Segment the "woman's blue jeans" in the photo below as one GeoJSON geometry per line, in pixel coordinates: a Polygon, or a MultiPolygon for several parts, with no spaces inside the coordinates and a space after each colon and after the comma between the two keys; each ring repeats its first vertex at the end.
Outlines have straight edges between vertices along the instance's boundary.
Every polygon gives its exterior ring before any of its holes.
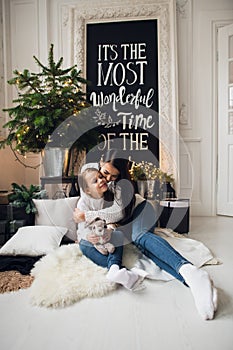
{"type": "Polygon", "coordinates": [[[117,264],[121,269],[122,263],[123,248],[124,236],[122,232],[117,230],[112,232],[110,241],[115,247],[115,251],[106,255],[101,254],[89,241],[81,239],[79,243],[80,250],[81,250],[83,254],[91,260],[98,265],[109,269],[113,264],[117,264]]]}
{"type": "Polygon", "coordinates": [[[148,257],[158,266],[179,280],[184,283],[183,277],[179,274],[179,270],[182,265],[190,262],[180,255],[166,240],[152,232],[155,226],[155,221],[157,221],[155,211],[150,202],[144,201],[136,207],[133,213],[132,228],[132,239],[134,244],[139,248],[142,253],[148,257]]]}

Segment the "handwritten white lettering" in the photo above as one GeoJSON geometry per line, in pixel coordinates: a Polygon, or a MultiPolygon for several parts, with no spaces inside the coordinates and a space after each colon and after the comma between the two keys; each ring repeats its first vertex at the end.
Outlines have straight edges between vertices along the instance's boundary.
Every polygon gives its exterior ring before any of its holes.
{"type": "Polygon", "coordinates": [[[151,87],[145,95],[142,94],[141,89],[137,90],[136,94],[131,94],[133,93],[126,94],[126,88],[123,86],[121,86],[118,91],[118,93],[119,94],[113,93],[106,95],[104,95],[103,91],[98,93],[93,91],[90,95],[90,100],[92,103],[94,107],[101,107],[107,104],[112,103],[113,109],[115,111],[117,111],[117,103],[119,103],[123,106],[127,104],[129,104],[134,105],[135,109],[138,109],[140,105],[144,105],[146,108],[150,108],[153,104],[152,98],[154,94],[154,89],[152,88],[151,87]]]}

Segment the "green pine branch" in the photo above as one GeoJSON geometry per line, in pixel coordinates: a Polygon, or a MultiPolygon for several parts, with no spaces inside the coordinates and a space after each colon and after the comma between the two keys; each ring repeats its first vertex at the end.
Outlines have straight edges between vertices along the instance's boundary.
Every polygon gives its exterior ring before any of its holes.
{"type": "MultiPolygon", "coordinates": [[[[48,66],[44,65],[37,57],[33,56],[39,68],[39,73],[31,72],[26,68],[21,72],[14,70],[14,77],[7,82],[11,85],[15,85],[18,95],[17,99],[13,99],[14,107],[2,109],[9,114],[9,121],[2,126],[8,129],[8,134],[6,138],[0,142],[0,148],[10,145],[13,149],[18,151],[23,155],[27,152],[39,152],[44,148],[53,132],[65,119],[89,106],[86,100],[86,95],[83,91],[83,86],[88,83],[81,75],[81,71],[76,69],[76,65],[62,70],[63,56],[55,63],[52,43],[49,51],[48,60],[48,66]]],[[[83,143],[82,148],[86,148],[83,143]]]]}

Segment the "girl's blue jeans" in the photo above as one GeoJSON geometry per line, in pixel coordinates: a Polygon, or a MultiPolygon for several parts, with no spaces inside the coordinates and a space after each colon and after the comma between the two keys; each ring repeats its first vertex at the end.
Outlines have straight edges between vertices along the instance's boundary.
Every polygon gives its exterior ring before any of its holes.
{"type": "Polygon", "coordinates": [[[139,248],[142,253],[148,257],[158,266],[179,280],[184,283],[183,277],[179,274],[179,270],[182,265],[190,262],[178,253],[166,240],[152,232],[156,224],[157,220],[155,210],[150,202],[144,201],[136,207],[133,213],[132,228],[132,239],[134,244],[139,248]]]}
{"type": "Polygon", "coordinates": [[[110,242],[115,245],[115,250],[112,254],[104,255],[99,252],[89,241],[81,239],[79,243],[80,250],[81,250],[83,254],[91,260],[98,265],[109,269],[113,264],[117,264],[121,269],[122,263],[123,247],[124,237],[123,233],[117,230],[112,232],[110,242]]]}

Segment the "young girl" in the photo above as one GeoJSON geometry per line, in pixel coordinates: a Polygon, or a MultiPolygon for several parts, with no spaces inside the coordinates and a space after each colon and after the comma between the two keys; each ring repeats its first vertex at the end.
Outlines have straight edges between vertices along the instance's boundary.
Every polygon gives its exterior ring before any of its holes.
{"type": "MultiPolygon", "coordinates": [[[[142,288],[141,279],[137,274],[122,267],[122,258],[123,252],[124,236],[122,232],[108,227],[107,232],[104,238],[106,242],[111,242],[115,247],[114,252],[104,255],[94,247],[98,244],[99,238],[95,235],[90,233],[89,229],[87,229],[88,222],[79,222],[77,232],[80,249],[82,253],[98,265],[108,268],[107,279],[113,282],[121,284],[126,288],[134,291],[142,288]]],[[[109,189],[106,180],[99,172],[96,168],[87,168],[79,175],[78,180],[81,191],[81,197],[78,202],[77,206],[80,210],[85,211],[99,210],[111,205],[113,199],[113,195],[109,189]]]]}
{"type": "MultiPolygon", "coordinates": [[[[100,162],[99,171],[105,177],[106,181],[112,184],[114,191],[114,200],[113,205],[109,208],[96,212],[87,211],[87,212],[76,210],[74,214],[74,218],[76,222],[80,222],[85,219],[91,220],[93,214],[105,220],[110,210],[113,215],[114,212],[118,213],[121,209],[124,213],[124,219],[120,218],[121,230],[123,230],[131,224],[132,239],[133,243],[148,257],[158,265],[162,269],[169,273],[190,288],[197,308],[199,313],[206,321],[214,318],[214,314],[217,308],[217,291],[207,272],[195,266],[177,252],[167,241],[153,233],[153,230],[157,221],[156,214],[152,206],[149,202],[137,195],[132,194],[132,186],[130,186],[129,165],[129,161],[117,155],[117,151],[109,154],[100,162]]],[[[114,221],[114,217],[112,222],[117,222],[117,215],[114,221]]]]}

